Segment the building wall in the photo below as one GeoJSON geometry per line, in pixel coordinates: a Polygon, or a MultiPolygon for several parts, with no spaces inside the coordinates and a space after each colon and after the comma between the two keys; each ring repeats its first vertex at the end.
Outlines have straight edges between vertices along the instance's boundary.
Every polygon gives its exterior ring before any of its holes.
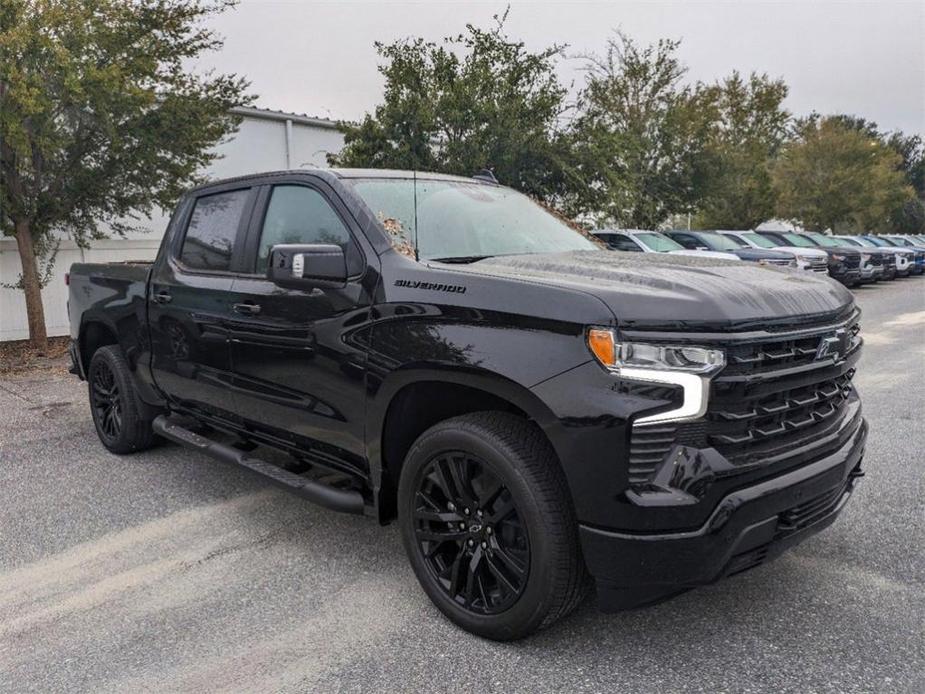
{"type": "MultiPolygon", "coordinates": [[[[229,140],[216,148],[222,158],[215,161],[206,173],[210,178],[218,179],[264,171],[298,168],[326,167],[326,153],[339,151],[343,144],[343,135],[328,122],[253,109],[242,109],[243,120],[237,133],[229,140]],[[287,119],[290,124],[287,138],[287,119]]],[[[155,257],[170,212],[156,215],[136,224],[144,227],[146,231],[132,231],[125,239],[113,238],[93,242],[89,249],[79,249],[71,239],[62,239],[51,280],[42,291],[48,335],[67,335],[69,330],[66,306],[67,290],[63,275],[74,262],[104,262],[134,260],[150,260],[155,257]]],[[[0,341],[28,338],[28,327],[22,291],[1,286],[17,282],[21,271],[15,239],[0,237],[0,341]]]]}

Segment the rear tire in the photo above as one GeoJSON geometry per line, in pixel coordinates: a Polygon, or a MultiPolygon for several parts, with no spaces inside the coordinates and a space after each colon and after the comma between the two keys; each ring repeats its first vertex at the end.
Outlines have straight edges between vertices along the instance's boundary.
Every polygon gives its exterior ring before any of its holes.
{"type": "Polygon", "coordinates": [[[153,420],[143,416],[141,405],[134,387],[130,370],[121,349],[113,344],[99,348],[92,356],[87,376],[90,406],[93,419],[99,439],[109,451],[118,454],[125,454],[140,451],[152,446],[157,440],[151,426],[153,420]]]}
{"type": "Polygon", "coordinates": [[[578,528],[564,476],[549,443],[535,425],[517,416],[502,412],[482,412],[463,415],[438,423],[420,436],[407,455],[399,481],[398,514],[403,543],[415,573],[427,595],[449,619],[467,631],[489,639],[513,641],[552,624],[572,611],[585,595],[589,583],[579,547],[578,528]]]}

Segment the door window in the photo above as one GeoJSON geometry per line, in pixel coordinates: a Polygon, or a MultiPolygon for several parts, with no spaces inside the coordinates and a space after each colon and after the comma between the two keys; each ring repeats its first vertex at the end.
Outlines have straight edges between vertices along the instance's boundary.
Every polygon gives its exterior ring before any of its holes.
{"type": "Polygon", "coordinates": [[[624,235],[620,234],[616,234],[609,243],[610,247],[620,251],[639,252],[641,250],[635,241],[624,235]]]}
{"type": "Polygon", "coordinates": [[[238,190],[203,196],[197,199],[187,229],[180,255],[180,260],[185,267],[197,270],[226,271],[230,269],[234,244],[241,218],[249,193],[249,189],[238,190]]]}
{"type": "Polygon", "coordinates": [[[685,248],[694,250],[701,246],[705,245],[698,242],[698,241],[695,237],[681,233],[671,234],[671,236],[674,240],[685,248]]]}
{"type": "Polygon", "coordinates": [[[318,191],[304,186],[282,185],[274,187],[264,220],[255,270],[261,274],[266,273],[271,246],[279,244],[331,244],[341,246],[347,255],[351,240],[349,232],[330,205],[318,191]]]}

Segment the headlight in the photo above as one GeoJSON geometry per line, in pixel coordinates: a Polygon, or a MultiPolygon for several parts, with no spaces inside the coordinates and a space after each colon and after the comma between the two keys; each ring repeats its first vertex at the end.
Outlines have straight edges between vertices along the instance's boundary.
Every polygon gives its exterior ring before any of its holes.
{"type": "Polygon", "coordinates": [[[845,255],[839,254],[832,254],[831,258],[836,261],[841,262],[845,261],[847,257],[845,255]]]}
{"type": "Polygon", "coordinates": [[[796,254],[796,259],[801,262],[807,263],[811,263],[813,261],[813,257],[811,256],[798,254],[797,256],[796,254]]]}
{"type": "Polygon", "coordinates": [[[634,423],[643,424],[700,418],[706,412],[708,399],[710,378],[725,366],[724,353],[720,350],[694,346],[672,346],[641,343],[617,343],[614,330],[593,327],[587,334],[587,343],[591,352],[601,364],[623,378],[640,381],[682,386],[684,398],[681,406],[669,411],[636,419],[634,423]]]}
{"type": "Polygon", "coordinates": [[[871,256],[869,253],[862,253],[861,256],[862,261],[866,262],[870,260],[871,256]]]}

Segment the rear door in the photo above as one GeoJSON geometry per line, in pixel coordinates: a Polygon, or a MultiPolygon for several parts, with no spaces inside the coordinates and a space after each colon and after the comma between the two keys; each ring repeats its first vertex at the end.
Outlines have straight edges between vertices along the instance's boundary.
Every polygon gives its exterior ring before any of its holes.
{"type": "Polygon", "coordinates": [[[157,386],[180,408],[228,419],[234,419],[236,406],[232,393],[233,376],[229,343],[229,323],[235,315],[235,304],[239,303],[232,291],[235,273],[241,270],[245,236],[258,189],[238,184],[209,189],[187,201],[185,212],[174,235],[167,239],[152,272],[148,293],[148,318],[152,352],[152,375],[157,386]]]}
{"type": "Polygon", "coordinates": [[[333,467],[365,472],[365,382],[366,352],[364,336],[370,320],[371,297],[378,275],[375,271],[376,257],[333,190],[310,176],[300,176],[291,180],[279,179],[262,188],[247,244],[246,271],[235,280],[234,291],[253,307],[249,315],[235,317],[230,338],[239,411],[249,428],[305,451],[311,451],[314,459],[333,467]],[[350,278],[344,287],[318,287],[307,289],[284,289],[265,279],[270,247],[283,243],[312,244],[337,244],[345,250],[350,278]]]}

